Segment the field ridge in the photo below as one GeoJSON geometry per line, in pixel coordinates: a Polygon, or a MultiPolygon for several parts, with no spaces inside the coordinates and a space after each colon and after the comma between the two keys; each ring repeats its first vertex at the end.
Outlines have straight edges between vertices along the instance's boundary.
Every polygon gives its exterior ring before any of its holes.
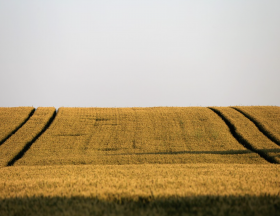
{"type": "Polygon", "coordinates": [[[231,122],[229,118],[228,118],[218,109],[214,107],[207,107],[210,109],[223,119],[223,120],[227,125],[229,127],[230,131],[232,134],[240,144],[251,151],[256,153],[261,157],[267,161],[271,163],[279,163],[275,158],[271,157],[264,152],[256,148],[245,138],[239,133],[238,132],[236,126],[231,122]]]}
{"type": "Polygon", "coordinates": [[[230,107],[241,113],[242,114],[252,122],[253,122],[258,129],[269,139],[273,142],[277,144],[279,147],[280,145],[280,140],[273,134],[268,131],[264,125],[252,116],[246,112],[244,112],[244,111],[237,107],[230,107]]]}
{"type": "Polygon", "coordinates": [[[52,115],[47,122],[40,132],[35,136],[34,137],[31,141],[26,143],[26,144],[20,152],[12,159],[7,163],[7,166],[11,166],[24,155],[27,150],[28,152],[28,150],[37,139],[47,130],[55,118],[56,114],[56,110],[55,109],[52,115]]]}
{"type": "Polygon", "coordinates": [[[21,123],[12,131],[5,137],[1,140],[0,141],[0,146],[14,134],[30,119],[34,113],[35,112],[35,108],[33,108],[27,117],[27,118],[24,119],[22,123],[21,123]]]}

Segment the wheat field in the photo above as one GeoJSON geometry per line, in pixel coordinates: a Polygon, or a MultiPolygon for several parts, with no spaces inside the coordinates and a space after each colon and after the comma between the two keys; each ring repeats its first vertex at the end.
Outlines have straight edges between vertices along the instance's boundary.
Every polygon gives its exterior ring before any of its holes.
{"type": "Polygon", "coordinates": [[[30,114],[36,110],[32,107],[6,107],[8,108],[1,107],[0,110],[0,144],[1,144],[12,134],[28,119],[30,114]]]}
{"type": "Polygon", "coordinates": [[[280,200],[279,196],[280,188],[280,169],[279,165],[261,164],[211,164],[153,164],[131,165],[91,165],[21,166],[4,168],[0,169],[0,215],[47,215],[179,215],[279,215],[280,200]]]}
{"type": "Polygon", "coordinates": [[[63,107],[58,109],[42,107],[35,109],[31,107],[19,108],[0,108],[0,133],[3,141],[0,146],[0,215],[245,215],[280,215],[280,183],[279,146],[276,139],[279,135],[280,122],[279,107],[238,107],[185,107],[113,108],[67,108],[63,107]]]}
{"type": "Polygon", "coordinates": [[[255,152],[259,153],[259,154],[272,162],[276,163],[280,163],[280,147],[261,132],[254,123],[247,118],[242,114],[234,109],[233,109],[229,107],[213,107],[213,109],[217,111],[225,118],[230,122],[235,129],[237,134],[239,135],[240,139],[244,141],[247,146],[255,152]]]}
{"type": "Polygon", "coordinates": [[[280,129],[279,125],[280,113],[280,107],[274,106],[236,106],[234,108],[240,111],[244,114],[258,126],[260,130],[264,132],[266,135],[280,146],[280,129]]]}
{"type": "Polygon", "coordinates": [[[157,108],[60,108],[53,123],[47,131],[33,144],[29,150],[15,165],[51,165],[74,164],[131,164],[154,163],[252,163],[268,163],[257,154],[248,150],[233,137],[226,125],[221,118],[208,108],[195,107],[193,108],[173,108],[159,107],[157,108]]]}
{"type": "Polygon", "coordinates": [[[45,108],[39,107],[28,121],[9,139],[1,145],[0,146],[0,167],[9,165],[9,163],[13,163],[17,158],[16,158],[24,148],[28,147],[28,145],[32,143],[32,141],[36,136],[40,134],[40,133],[54,114],[55,110],[55,108],[45,108]]]}

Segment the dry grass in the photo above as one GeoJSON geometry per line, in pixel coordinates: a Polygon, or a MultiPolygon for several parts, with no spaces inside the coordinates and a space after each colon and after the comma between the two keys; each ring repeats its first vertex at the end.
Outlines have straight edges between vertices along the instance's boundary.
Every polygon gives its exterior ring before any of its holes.
{"type": "Polygon", "coordinates": [[[35,109],[32,107],[17,107],[7,108],[1,107],[0,110],[0,145],[18,128],[22,125],[32,112],[35,109]]]}
{"type": "MultiPolygon", "coordinates": [[[[48,122],[54,114],[55,110],[55,108],[38,108],[32,116],[16,133],[3,143],[0,147],[0,167],[6,166],[11,162],[21,153],[24,148],[31,144],[33,139],[42,131],[48,122]]],[[[11,112],[11,116],[13,116],[11,112]]]]}
{"type": "Polygon", "coordinates": [[[243,113],[253,121],[259,128],[261,130],[270,138],[280,146],[280,107],[274,106],[237,106],[233,108],[235,108],[243,113]]]}
{"type": "Polygon", "coordinates": [[[234,109],[227,107],[213,107],[213,109],[217,110],[220,114],[232,124],[235,129],[236,133],[240,136],[241,139],[245,140],[246,143],[251,146],[254,151],[258,152],[262,155],[264,155],[267,159],[277,163],[280,163],[280,147],[275,143],[269,139],[257,128],[253,122],[252,122],[242,114],[234,109]]]}
{"type": "Polygon", "coordinates": [[[29,166],[8,167],[0,169],[0,215],[11,215],[15,214],[36,215],[111,215],[117,214],[126,215],[182,215],[186,214],[193,215],[278,215],[280,208],[280,166],[276,165],[206,164],[193,164],[153,165],[148,164],[144,165],[101,165],[29,166]]]}
{"type": "Polygon", "coordinates": [[[54,121],[46,132],[34,143],[26,154],[14,165],[43,165],[76,164],[128,164],[151,163],[266,163],[266,161],[254,153],[242,146],[232,135],[228,127],[220,117],[208,108],[196,107],[187,108],[171,107],[161,107],[157,108],[60,108],[54,121]]]}

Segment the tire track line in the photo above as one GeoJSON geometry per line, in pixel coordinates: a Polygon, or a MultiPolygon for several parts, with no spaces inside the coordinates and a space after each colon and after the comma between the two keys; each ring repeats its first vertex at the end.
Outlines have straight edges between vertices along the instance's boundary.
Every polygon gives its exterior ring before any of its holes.
{"type": "Polygon", "coordinates": [[[212,107],[207,107],[214,112],[226,123],[229,128],[231,133],[235,138],[238,142],[246,148],[253,152],[258,154],[261,157],[267,161],[271,163],[278,164],[278,163],[275,159],[268,156],[263,152],[253,147],[250,142],[246,140],[243,136],[238,133],[236,128],[235,125],[230,122],[230,120],[223,115],[222,114],[220,111],[212,107]]]}
{"type": "Polygon", "coordinates": [[[24,155],[30,148],[35,141],[48,129],[54,120],[56,116],[57,113],[56,110],[53,113],[53,114],[48,121],[41,131],[29,142],[26,143],[26,144],[20,152],[12,159],[7,163],[7,166],[13,166],[15,162],[23,157],[24,155]]]}
{"type": "Polygon", "coordinates": [[[259,130],[260,132],[273,142],[277,145],[280,146],[280,143],[278,139],[276,138],[271,134],[263,127],[261,123],[260,123],[252,117],[251,116],[247,114],[243,111],[235,107],[230,107],[232,108],[244,115],[247,119],[251,121],[259,130]]]}
{"type": "Polygon", "coordinates": [[[23,127],[23,126],[33,115],[36,109],[34,108],[30,113],[26,119],[20,124],[6,137],[0,141],[0,146],[6,141],[13,135],[22,127],[23,127]]]}

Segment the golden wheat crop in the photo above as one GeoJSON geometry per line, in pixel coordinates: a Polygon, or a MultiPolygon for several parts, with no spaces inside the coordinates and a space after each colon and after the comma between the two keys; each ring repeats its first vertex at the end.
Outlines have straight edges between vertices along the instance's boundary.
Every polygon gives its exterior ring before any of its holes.
{"type": "Polygon", "coordinates": [[[233,108],[235,108],[243,113],[253,121],[260,129],[261,130],[275,142],[279,145],[280,145],[280,107],[274,106],[237,106],[233,108]]]}
{"type": "Polygon", "coordinates": [[[42,131],[50,119],[51,119],[55,112],[55,108],[43,108],[39,107],[32,116],[16,133],[3,143],[0,147],[0,167],[8,165],[8,163],[13,161],[22,150],[30,144],[31,144],[32,140],[42,131]]]}
{"type": "Polygon", "coordinates": [[[29,116],[34,110],[34,108],[32,107],[11,107],[7,108],[1,107],[0,110],[0,145],[18,128],[27,120],[29,116]]]}
{"type": "Polygon", "coordinates": [[[235,129],[236,133],[240,136],[240,139],[243,139],[251,148],[257,152],[258,152],[269,160],[278,163],[280,163],[280,147],[275,143],[269,139],[257,128],[253,122],[252,122],[242,114],[234,109],[233,108],[225,107],[213,107],[213,109],[218,111],[221,115],[231,123],[235,129]]]}
{"type": "Polygon", "coordinates": [[[159,107],[155,108],[60,108],[54,121],[49,128],[31,147],[24,157],[17,161],[14,165],[43,165],[66,164],[127,164],[150,163],[266,163],[266,161],[240,144],[232,135],[228,127],[218,115],[208,108],[196,107],[159,107]]]}
{"type": "MultiPolygon", "coordinates": [[[[0,211],[0,215],[144,215],[279,215],[280,197],[280,164],[268,164],[269,158],[279,162],[279,147],[264,135],[255,124],[239,112],[232,108],[172,107],[157,107],[155,108],[60,108],[53,122],[48,126],[55,113],[55,108],[38,108],[30,119],[14,134],[0,146],[0,211]],[[259,156],[260,152],[266,154],[264,158],[259,156]],[[3,167],[8,164],[13,166],[3,167]],[[25,155],[21,155],[26,150],[25,155]]],[[[274,127],[280,122],[268,118],[267,122],[273,122],[274,127]]],[[[275,118],[277,112],[271,111],[275,118]]],[[[273,132],[279,130],[274,128],[273,132]]]]}
{"type": "Polygon", "coordinates": [[[90,165],[38,166],[27,166],[9,167],[0,169],[0,215],[94,215],[149,215],[276,215],[279,210],[279,204],[280,166],[268,164],[175,164],[144,164],[142,165],[90,165]]]}
{"type": "Polygon", "coordinates": [[[26,196],[30,197],[43,195],[48,196],[65,196],[69,197],[81,194],[85,196],[105,196],[108,194],[139,196],[147,196],[151,195],[151,188],[154,196],[171,196],[176,195],[180,196],[189,195],[219,195],[223,196],[228,195],[259,195],[266,193],[273,195],[279,194],[280,190],[280,165],[268,164],[210,164],[149,164],[127,165],[67,165],[45,166],[24,166],[6,167],[0,169],[0,198],[9,198],[19,196],[26,196]]]}

